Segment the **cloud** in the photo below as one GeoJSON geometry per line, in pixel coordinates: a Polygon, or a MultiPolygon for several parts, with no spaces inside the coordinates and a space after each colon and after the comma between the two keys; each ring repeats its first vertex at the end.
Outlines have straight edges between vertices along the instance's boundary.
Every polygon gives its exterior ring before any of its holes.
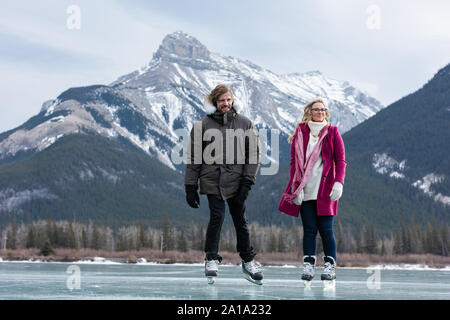
{"type": "Polygon", "coordinates": [[[0,130],[9,129],[13,118],[23,123],[38,110],[44,101],[54,97],[71,86],[111,83],[122,75],[130,73],[149,62],[166,34],[181,30],[194,36],[212,51],[249,60],[276,73],[289,73],[319,70],[328,77],[348,81],[373,95],[384,104],[390,103],[422,86],[440,68],[448,63],[450,48],[449,20],[450,2],[436,0],[397,2],[383,0],[367,1],[296,1],[282,0],[278,1],[258,0],[215,2],[201,0],[180,2],[175,0],[157,1],[130,0],[126,1],[84,0],[71,1],[47,0],[36,2],[17,0],[3,3],[0,13],[1,68],[0,93],[2,97],[0,130]],[[81,27],[78,31],[67,29],[67,8],[73,3],[80,7],[81,27]],[[367,26],[369,4],[380,7],[380,29],[370,30],[367,26]]]}

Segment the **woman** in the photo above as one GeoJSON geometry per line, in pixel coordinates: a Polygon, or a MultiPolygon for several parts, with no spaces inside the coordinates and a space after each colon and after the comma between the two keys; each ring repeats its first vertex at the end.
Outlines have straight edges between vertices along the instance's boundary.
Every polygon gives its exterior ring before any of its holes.
{"type": "Polygon", "coordinates": [[[322,99],[316,99],[305,106],[302,120],[288,140],[291,144],[291,160],[290,179],[279,205],[279,211],[297,218],[300,212],[303,225],[304,234],[303,239],[303,260],[304,270],[302,276],[303,280],[311,281],[314,276],[314,269],[316,261],[316,236],[318,230],[322,240],[324,252],[324,271],[321,276],[321,280],[332,280],[336,278],[335,272],[336,262],[336,243],[333,232],[333,222],[337,212],[338,200],[342,194],[346,167],[345,150],[342,138],[336,126],[331,126],[328,121],[330,113],[322,99]]]}

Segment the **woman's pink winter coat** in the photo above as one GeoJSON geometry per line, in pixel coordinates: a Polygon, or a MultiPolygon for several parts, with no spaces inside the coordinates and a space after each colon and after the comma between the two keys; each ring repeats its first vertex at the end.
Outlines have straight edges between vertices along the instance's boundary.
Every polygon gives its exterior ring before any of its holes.
{"type": "MultiPolygon", "coordinates": [[[[317,197],[317,214],[320,216],[337,215],[337,209],[338,201],[331,201],[330,196],[334,183],[339,182],[344,185],[346,163],[345,158],[345,150],[342,138],[336,126],[329,126],[328,133],[323,142],[321,155],[324,167],[317,197]]],[[[286,189],[279,204],[279,211],[298,218],[301,206],[289,202],[285,200],[285,196],[291,189],[294,174],[296,157],[294,148],[297,137],[297,130],[302,130],[303,140],[303,149],[306,154],[310,133],[310,129],[307,123],[301,123],[296,130],[291,146],[291,159],[290,178],[286,189]]]]}

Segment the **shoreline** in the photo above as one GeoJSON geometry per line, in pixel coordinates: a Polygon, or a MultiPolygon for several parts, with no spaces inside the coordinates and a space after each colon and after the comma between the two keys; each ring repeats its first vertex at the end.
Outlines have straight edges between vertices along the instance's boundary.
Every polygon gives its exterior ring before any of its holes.
{"type": "MultiPolygon", "coordinates": [[[[0,250],[0,262],[50,262],[89,264],[125,264],[148,265],[179,264],[204,265],[204,252],[196,250],[190,250],[186,252],[176,251],[169,251],[163,252],[153,249],[148,249],[118,252],[113,251],[86,249],[68,249],[58,248],[54,249],[54,254],[47,256],[40,255],[40,249],[33,248],[29,249],[0,250]]],[[[338,253],[337,268],[387,269],[410,270],[450,270],[450,257],[427,254],[386,255],[338,253]]],[[[285,252],[283,253],[258,253],[255,259],[265,267],[302,267],[301,258],[299,252],[285,252]]],[[[223,258],[222,265],[239,265],[241,261],[238,253],[220,252],[223,258]]],[[[317,267],[323,267],[322,255],[318,254],[317,259],[317,267]]]]}

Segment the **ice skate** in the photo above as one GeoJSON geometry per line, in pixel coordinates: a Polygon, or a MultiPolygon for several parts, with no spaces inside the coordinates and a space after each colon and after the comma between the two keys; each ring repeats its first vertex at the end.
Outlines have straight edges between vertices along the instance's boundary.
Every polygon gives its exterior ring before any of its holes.
{"type": "Polygon", "coordinates": [[[260,266],[261,265],[253,260],[251,261],[246,263],[242,260],[242,268],[244,275],[245,278],[249,281],[258,285],[262,285],[263,283],[263,276],[260,266]]]}
{"type": "Polygon", "coordinates": [[[329,256],[325,256],[324,259],[324,270],[322,274],[321,275],[321,279],[323,283],[325,289],[331,289],[335,287],[336,281],[336,263],[333,257],[329,256]]]}
{"type": "Polygon", "coordinates": [[[207,278],[208,284],[214,284],[216,277],[217,279],[218,273],[218,265],[219,261],[217,260],[206,260],[205,263],[205,275],[207,278]]]}
{"type": "Polygon", "coordinates": [[[303,272],[301,278],[303,281],[306,288],[310,288],[311,286],[311,282],[314,277],[315,273],[314,269],[316,260],[316,256],[304,256],[303,259],[303,265],[304,267],[303,272]]]}

